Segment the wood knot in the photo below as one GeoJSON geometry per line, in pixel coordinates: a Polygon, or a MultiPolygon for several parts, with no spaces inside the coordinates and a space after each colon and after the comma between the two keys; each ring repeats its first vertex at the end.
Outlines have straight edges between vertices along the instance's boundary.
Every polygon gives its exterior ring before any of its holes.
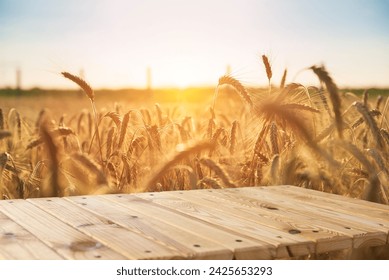
{"type": "Polygon", "coordinates": [[[103,245],[101,243],[93,241],[75,241],[77,242],[72,242],[70,245],[70,249],[74,251],[85,251],[94,250],[99,248],[103,245]]]}
{"type": "Polygon", "coordinates": [[[260,206],[263,208],[265,208],[271,210],[278,210],[278,208],[271,205],[264,204],[260,206]]]}
{"type": "Polygon", "coordinates": [[[11,238],[15,236],[15,234],[11,232],[6,232],[2,235],[6,238],[11,238]]]}

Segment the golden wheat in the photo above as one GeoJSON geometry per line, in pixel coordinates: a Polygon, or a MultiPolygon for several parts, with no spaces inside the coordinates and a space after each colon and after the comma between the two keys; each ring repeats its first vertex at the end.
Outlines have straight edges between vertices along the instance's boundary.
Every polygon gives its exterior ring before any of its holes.
{"type": "Polygon", "coordinates": [[[315,66],[310,67],[313,71],[326,86],[327,89],[329,93],[331,102],[332,102],[333,111],[335,116],[335,121],[339,137],[342,138],[343,134],[343,122],[341,112],[341,99],[339,95],[338,89],[336,85],[325,68],[324,66],[319,67],[315,66]]]}
{"type": "MultiPolygon", "coordinates": [[[[377,202],[388,203],[388,149],[389,145],[388,118],[389,100],[382,106],[383,98],[379,97],[374,102],[372,90],[361,97],[349,92],[342,95],[324,67],[313,66],[312,70],[318,75],[325,88],[305,87],[297,82],[285,85],[287,73],[285,69],[279,88],[257,89],[245,87],[239,80],[230,76],[224,76],[220,78],[214,95],[210,94],[208,100],[198,105],[158,103],[154,100],[144,103],[129,104],[117,101],[112,106],[100,98],[84,80],[70,74],[63,75],[83,88],[91,102],[93,111],[80,110],[73,114],[71,110],[63,112],[52,112],[47,109],[41,110],[35,123],[15,108],[0,111],[0,117],[9,114],[0,124],[0,198],[23,198],[55,195],[99,194],[104,193],[233,187],[269,184],[289,184],[366,199],[377,202]],[[224,85],[233,87],[247,106],[243,106],[234,96],[220,96],[220,100],[231,106],[215,107],[218,90],[224,85]],[[178,147],[179,151],[171,157],[166,156],[178,147]],[[131,109],[126,106],[142,106],[138,109],[131,109]],[[98,112],[99,102],[105,104],[98,112]],[[187,143],[197,143],[192,147],[187,143]]],[[[269,83],[273,75],[268,57],[263,61],[269,83]]]]}
{"type": "MultiPolygon", "coordinates": [[[[229,85],[236,89],[237,91],[244,100],[251,106],[253,105],[253,102],[250,95],[244,86],[236,79],[230,76],[223,76],[219,78],[219,81],[218,86],[225,85],[229,85]]],[[[214,106],[211,108],[214,109],[214,106]]]]}
{"type": "Polygon", "coordinates": [[[74,75],[67,72],[61,72],[62,75],[66,78],[72,81],[81,87],[81,88],[92,102],[93,102],[95,97],[93,89],[90,86],[87,82],[79,77],[74,75]]]}
{"type": "Polygon", "coordinates": [[[152,191],[156,189],[156,184],[161,177],[165,175],[168,170],[181,161],[187,158],[192,155],[197,154],[205,150],[208,150],[213,148],[214,147],[214,143],[210,142],[201,142],[191,146],[190,146],[173,156],[173,157],[158,168],[157,169],[152,176],[148,179],[144,185],[146,189],[152,191]]]}
{"type": "Polygon", "coordinates": [[[265,67],[267,77],[269,81],[269,85],[270,83],[270,81],[272,77],[272,71],[269,61],[268,57],[266,55],[262,55],[262,60],[265,67]]]}
{"type": "Polygon", "coordinates": [[[226,186],[231,188],[235,188],[237,187],[231,180],[225,171],[221,166],[211,159],[209,158],[202,158],[200,161],[200,163],[206,166],[215,173],[216,176],[219,177],[226,186]]]}

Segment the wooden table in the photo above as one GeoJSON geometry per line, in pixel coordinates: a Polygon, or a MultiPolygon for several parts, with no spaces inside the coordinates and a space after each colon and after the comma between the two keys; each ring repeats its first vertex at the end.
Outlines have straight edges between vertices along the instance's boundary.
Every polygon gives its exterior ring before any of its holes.
{"type": "Polygon", "coordinates": [[[379,246],[389,244],[389,206],[290,186],[272,186],[214,190],[173,191],[157,193],[119,194],[19,200],[0,200],[0,259],[280,259],[311,255],[346,249],[379,246]]]}

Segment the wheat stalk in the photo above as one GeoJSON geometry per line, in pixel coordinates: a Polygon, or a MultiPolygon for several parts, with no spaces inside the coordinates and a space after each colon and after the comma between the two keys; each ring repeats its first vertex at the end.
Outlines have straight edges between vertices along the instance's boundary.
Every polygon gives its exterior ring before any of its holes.
{"type": "Polygon", "coordinates": [[[197,185],[199,188],[203,188],[204,186],[204,185],[209,187],[213,189],[221,189],[223,188],[217,180],[209,177],[205,177],[198,181],[197,185]]]}
{"type": "Polygon", "coordinates": [[[142,119],[144,124],[146,125],[150,125],[151,123],[151,116],[149,110],[145,109],[141,109],[140,111],[142,115],[142,119]]]}
{"type": "Polygon", "coordinates": [[[80,163],[90,171],[90,173],[95,175],[96,176],[96,180],[97,186],[102,185],[107,185],[108,183],[106,177],[102,171],[101,170],[99,165],[92,159],[84,154],[78,153],[72,153],[71,158],[79,162],[80,163]]]}
{"type": "Polygon", "coordinates": [[[376,110],[379,110],[383,100],[383,98],[380,94],[377,98],[376,105],[376,110]]]}
{"type": "Polygon", "coordinates": [[[213,135],[213,130],[216,125],[214,120],[212,117],[211,120],[210,118],[208,122],[207,133],[207,137],[208,139],[212,139],[213,135]]]}
{"type": "Polygon", "coordinates": [[[4,152],[0,154],[0,181],[2,178],[2,172],[6,165],[10,157],[9,153],[5,152],[4,152]]]}
{"type": "Polygon", "coordinates": [[[5,138],[13,136],[11,135],[13,134],[9,131],[5,130],[0,130],[0,140],[5,138]]]}
{"type": "Polygon", "coordinates": [[[119,138],[118,147],[116,147],[120,150],[124,141],[126,134],[129,121],[130,116],[130,112],[129,112],[124,115],[123,120],[121,124],[119,138]]]}
{"type": "Polygon", "coordinates": [[[104,116],[104,117],[108,117],[111,118],[111,119],[115,124],[117,128],[120,128],[121,127],[121,123],[122,121],[119,114],[116,112],[107,112],[104,116]]]}
{"type": "MultiPolygon", "coordinates": [[[[71,135],[75,135],[74,131],[70,128],[64,127],[60,127],[58,128],[50,131],[50,134],[53,139],[54,138],[58,137],[71,135]]],[[[44,137],[42,134],[38,139],[31,141],[26,147],[27,151],[29,149],[31,149],[43,143],[44,143],[44,137]]],[[[46,129],[48,129],[47,127],[46,129]]]]}
{"type": "Polygon", "coordinates": [[[389,132],[386,130],[382,128],[383,129],[380,129],[381,134],[383,138],[387,144],[388,146],[389,144],[389,132]]]}
{"type": "Polygon", "coordinates": [[[184,127],[183,126],[177,123],[176,126],[178,129],[180,134],[181,140],[184,144],[185,143],[188,141],[188,134],[184,127]]]}
{"type": "Polygon", "coordinates": [[[366,170],[367,168],[368,173],[371,174],[375,173],[375,170],[373,166],[364,154],[358,147],[351,143],[344,141],[335,141],[335,144],[340,147],[347,151],[351,154],[363,165],[366,170]]]}
{"type": "Polygon", "coordinates": [[[44,193],[45,196],[61,196],[63,195],[63,191],[60,186],[59,177],[59,160],[58,149],[54,141],[53,137],[45,124],[43,124],[40,129],[42,141],[44,142],[47,148],[49,157],[50,158],[51,168],[50,167],[51,173],[51,178],[50,183],[51,181],[51,187],[49,192],[48,193],[44,193]]]}
{"type": "Polygon", "coordinates": [[[158,119],[158,123],[160,127],[161,126],[163,125],[163,121],[162,112],[160,105],[157,103],[156,102],[155,106],[157,114],[158,119]]]}
{"type": "MultiPolygon", "coordinates": [[[[354,129],[361,125],[364,121],[364,119],[365,118],[361,117],[355,121],[352,125],[351,127],[354,129]]],[[[370,116],[373,117],[380,116],[381,114],[381,112],[376,109],[374,109],[369,111],[370,116]]]]}
{"type": "Polygon", "coordinates": [[[208,142],[200,142],[192,146],[190,146],[175,155],[161,166],[157,168],[155,172],[150,176],[144,185],[146,190],[150,191],[154,191],[156,188],[156,184],[166,173],[169,169],[183,160],[194,154],[197,154],[205,150],[213,149],[215,143],[208,142]]]}
{"type": "Polygon", "coordinates": [[[353,104],[364,119],[365,121],[368,125],[371,131],[376,143],[376,146],[381,149],[383,146],[382,137],[379,131],[378,125],[372,117],[365,105],[360,102],[354,102],[353,104]]]}
{"type": "Polygon", "coordinates": [[[314,73],[318,76],[321,81],[325,84],[330,96],[330,99],[332,103],[333,110],[335,117],[335,121],[339,137],[342,138],[343,136],[343,124],[341,110],[341,100],[339,94],[338,89],[336,85],[323,65],[322,67],[313,66],[309,69],[312,69],[314,73]]]}
{"type": "Polygon", "coordinates": [[[196,175],[194,171],[191,166],[185,165],[177,165],[172,168],[173,169],[176,171],[177,182],[178,180],[177,187],[180,189],[187,189],[186,185],[185,184],[185,176],[183,172],[181,171],[185,171],[188,175],[189,183],[189,189],[197,189],[197,179],[196,175]]]}
{"type": "Polygon", "coordinates": [[[123,165],[122,171],[119,179],[119,183],[117,187],[120,190],[124,189],[122,183],[124,179],[128,185],[129,184],[130,185],[132,180],[131,179],[131,169],[129,161],[126,155],[122,154],[122,157],[121,157],[123,165]]]}
{"type": "Polygon", "coordinates": [[[239,124],[239,122],[235,120],[236,121],[233,121],[230,134],[230,154],[233,155],[235,151],[236,141],[237,128],[239,124]]]}
{"type": "Polygon", "coordinates": [[[285,69],[280,83],[280,89],[282,89],[286,86],[285,85],[287,74],[287,69],[285,69]]]}
{"type": "Polygon", "coordinates": [[[119,185],[119,180],[117,171],[116,167],[112,162],[108,162],[107,167],[108,170],[110,175],[114,180],[114,183],[117,188],[119,185]]]}
{"type": "Polygon", "coordinates": [[[370,155],[375,161],[381,170],[385,171],[387,175],[388,174],[389,175],[388,169],[382,156],[381,156],[379,151],[375,149],[371,148],[372,149],[367,149],[367,151],[370,155]]]}
{"type": "MultiPolygon", "coordinates": [[[[251,106],[253,105],[250,95],[244,86],[236,79],[230,76],[225,75],[225,76],[220,77],[219,80],[218,87],[222,85],[229,85],[236,89],[236,90],[245,101],[251,106]]],[[[211,108],[214,109],[214,106],[211,108]]]]}
{"type": "Polygon", "coordinates": [[[130,146],[127,152],[127,156],[129,156],[133,154],[135,150],[135,155],[137,155],[137,149],[141,148],[141,143],[146,140],[144,136],[139,136],[135,138],[131,141],[131,142],[130,146]]]}
{"type": "Polygon", "coordinates": [[[272,183],[278,184],[279,179],[280,175],[279,177],[280,158],[278,154],[277,154],[273,156],[271,163],[271,167],[270,172],[272,180],[272,183]]]}
{"type": "Polygon", "coordinates": [[[92,130],[93,124],[92,116],[90,112],[89,111],[87,115],[88,117],[88,134],[91,138],[92,134],[92,130]]]}
{"type": "Polygon", "coordinates": [[[113,137],[116,129],[114,128],[116,127],[111,127],[111,128],[108,133],[107,136],[106,153],[106,159],[108,160],[110,157],[112,153],[113,147],[113,137]]]}
{"type": "Polygon", "coordinates": [[[265,124],[264,125],[258,135],[257,138],[256,142],[254,146],[254,156],[259,153],[261,152],[263,144],[265,141],[265,139],[269,129],[269,125],[265,124]]]}
{"type": "Polygon", "coordinates": [[[9,127],[11,122],[11,118],[14,114],[14,119],[16,122],[16,127],[18,139],[21,140],[21,120],[19,112],[14,108],[12,108],[8,113],[8,125],[9,127]]]}
{"type": "Polygon", "coordinates": [[[149,140],[150,148],[154,149],[156,147],[161,152],[162,146],[161,138],[157,125],[153,125],[147,129],[149,136],[149,140]]]}
{"type": "Polygon", "coordinates": [[[261,161],[258,161],[257,166],[256,164],[255,175],[256,184],[254,185],[260,185],[262,181],[263,177],[263,173],[262,168],[263,165],[261,161]]]}
{"type": "Polygon", "coordinates": [[[364,106],[367,108],[369,108],[368,100],[369,98],[369,94],[368,90],[364,90],[362,98],[364,106]]]}
{"type": "Polygon", "coordinates": [[[236,188],[237,186],[232,182],[227,174],[221,166],[211,159],[209,158],[202,158],[201,160],[200,158],[200,163],[206,166],[216,174],[222,181],[227,187],[232,188],[236,188]]]}
{"type": "MultiPolygon", "coordinates": [[[[62,75],[66,78],[72,81],[81,87],[90,100],[94,116],[95,124],[95,129],[96,129],[95,133],[97,137],[98,140],[99,150],[100,159],[101,163],[103,162],[102,149],[98,127],[98,121],[97,112],[94,100],[95,97],[93,89],[91,88],[87,82],[79,77],[74,75],[67,72],[61,72],[62,75]]],[[[91,146],[92,144],[93,139],[92,137],[91,146]]]]}
{"type": "Polygon", "coordinates": [[[4,128],[4,118],[2,109],[0,107],[0,130],[3,130],[4,128]]]}

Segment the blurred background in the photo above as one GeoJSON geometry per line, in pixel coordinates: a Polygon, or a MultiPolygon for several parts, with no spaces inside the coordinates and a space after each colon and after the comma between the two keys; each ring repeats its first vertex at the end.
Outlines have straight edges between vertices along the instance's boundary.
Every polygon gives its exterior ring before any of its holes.
{"type": "Polygon", "coordinates": [[[311,65],[324,63],[340,87],[389,87],[389,1],[348,0],[338,1],[299,0],[295,1],[239,0],[192,0],[188,1],[170,0],[159,1],[151,0],[138,1],[130,0],[80,0],[0,0],[0,88],[70,88],[75,87],[59,75],[60,71],[68,71],[86,78],[96,88],[178,88],[215,86],[219,77],[227,72],[250,86],[267,86],[267,80],[260,56],[265,53],[269,58],[273,68],[273,81],[278,84],[284,69],[288,67],[288,80],[310,84],[318,82],[312,72],[303,70],[311,65]]]}

